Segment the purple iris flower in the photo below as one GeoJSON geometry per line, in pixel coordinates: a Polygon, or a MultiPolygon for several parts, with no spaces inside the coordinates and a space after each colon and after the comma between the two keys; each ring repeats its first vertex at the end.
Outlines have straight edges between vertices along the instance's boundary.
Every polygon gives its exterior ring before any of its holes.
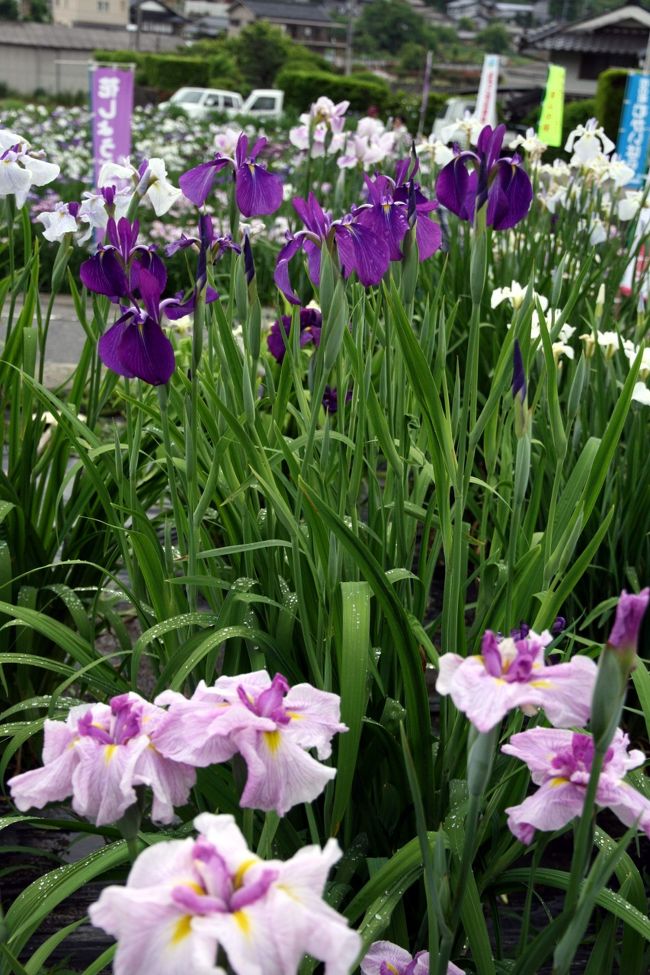
{"type": "Polygon", "coordinates": [[[179,318],[191,310],[189,298],[185,303],[177,297],[161,301],[162,288],[158,279],[147,270],[141,269],[138,276],[139,289],[144,309],[134,303],[99,340],[98,351],[103,364],[119,375],[129,378],[136,377],[153,386],[167,384],[175,368],[174,350],[172,344],[162,330],[161,321],[163,313],[170,319],[179,318]]]}
{"type": "MultiPolygon", "coordinates": [[[[322,401],[322,404],[326,412],[330,414],[335,414],[338,410],[338,392],[336,388],[326,385],[322,401]]],[[[347,403],[351,401],[352,397],[352,391],[350,388],[346,394],[344,402],[347,403]]]]}
{"type": "Polygon", "coordinates": [[[360,209],[335,221],[324,211],[311,191],[307,199],[294,198],[293,206],[307,229],[287,236],[287,242],[278,255],[274,277],[276,284],[290,302],[300,305],[300,299],[291,286],[289,275],[289,262],[300,250],[304,250],[307,256],[309,277],[314,285],[318,287],[320,280],[320,250],[324,244],[335,243],[345,278],[355,271],[363,287],[378,284],[384,275],[390,263],[390,248],[385,236],[360,221],[360,209]]]}
{"type": "Polygon", "coordinates": [[[167,283],[167,273],[164,263],[155,251],[155,247],[137,244],[139,225],[137,220],[131,224],[125,216],[116,223],[113,218],[109,218],[107,226],[107,237],[109,244],[99,247],[95,255],[83,263],[80,268],[80,276],[83,283],[90,291],[107,296],[113,302],[117,303],[132,296],[138,296],[139,283],[141,271],[146,271],[158,281],[161,293],[167,283]]]}
{"type": "Polygon", "coordinates": [[[242,215],[248,217],[272,214],[281,205],[283,197],[282,183],[278,176],[270,173],[264,167],[257,164],[256,159],[267,144],[266,138],[258,139],[248,152],[248,137],[242,132],[237,143],[234,160],[219,153],[210,161],[193,168],[180,177],[179,184],[185,196],[197,206],[203,206],[213,187],[217,173],[226,166],[232,167],[236,185],[235,194],[237,205],[242,215]]]}
{"type": "Polygon", "coordinates": [[[437,208],[437,202],[427,200],[414,180],[418,165],[417,160],[412,173],[408,176],[409,160],[398,163],[395,180],[377,172],[373,180],[364,174],[368,195],[368,204],[358,209],[360,222],[388,241],[391,262],[402,260],[401,246],[410,226],[415,225],[418,250],[420,260],[428,259],[440,246],[442,237],[440,226],[429,217],[430,212],[437,208]]]}
{"type": "MultiPolygon", "coordinates": [[[[315,308],[301,308],[299,317],[300,339],[300,346],[303,347],[311,343],[318,347],[320,342],[322,323],[322,314],[315,308]]],[[[281,330],[283,329],[288,340],[292,322],[291,316],[286,315],[272,324],[267,340],[268,349],[279,364],[283,361],[286,349],[281,330]]]]}
{"type": "Polygon", "coordinates": [[[457,151],[457,156],[441,170],[436,183],[436,195],[439,202],[462,219],[473,223],[475,213],[487,203],[486,224],[497,230],[510,229],[526,216],[531,206],[533,194],[531,181],[522,166],[520,156],[504,157],[500,155],[506,128],[503,124],[494,129],[487,125],[480,134],[477,143],[477,151],[457,151]]]}

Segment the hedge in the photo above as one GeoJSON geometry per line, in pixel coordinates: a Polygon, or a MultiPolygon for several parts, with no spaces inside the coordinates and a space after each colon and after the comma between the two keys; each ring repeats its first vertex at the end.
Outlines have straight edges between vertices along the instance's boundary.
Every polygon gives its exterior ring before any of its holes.
{"type": "Polygon", "coordinates": [[[601,73],[598,78],[595,102],[596,108],[596,115],[603,126],[607,135],[615,142],[617,138],[620,118],[623,105],[625,88],[629,72],[625,69],[617,68],[612,68],[601,73]]]}
{"type": "Polygon", "coordinates": [[[209,87],[211,68],[210,61],[202,58],[173,55],[152,55],[146,54],[144,58],[144,68],[147,84],[165,91],[173,92],[185,86],[209,87]]]}
{"type": "Polygon", "coordinates": [[[319,96],[324,95],[336,102],[348,100],[352,109],[365,112],[372,104],[382,111],[387,111],[391,98],[391,92],[389,86],[379,78],[374,82],[349,76],[345,77],[328,72],[308,70],[287,66],[278,73],[275,80],[275,86],[285,92],[285,101],[288,107],[301,111],[307,111],[309,107],[319,96]]]}

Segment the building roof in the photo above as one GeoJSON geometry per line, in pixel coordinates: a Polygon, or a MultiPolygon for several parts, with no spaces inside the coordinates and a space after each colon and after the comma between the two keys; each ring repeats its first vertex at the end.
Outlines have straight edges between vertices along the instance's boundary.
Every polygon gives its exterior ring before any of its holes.
{"type": "MultiPolygon", "coordinates": [[[[26,22],[3,22],[0,38],[0,46],[27,46],[31,47],[91,52],[96,49],[105,50],[128,50],[134,47],[133,33],[120,28],[116,29],[97,27],[76,28],[57,25],[26,22]]],[[[141,31],[139,39],[139,51],[157,52],[162,50],[171,51],[179,47],[179,38],[175,37],[141,31]]]]}
{"type": "Polygon", "coordinates": [[[169,21],[173,21],[177,23],[184,23],[188,22],[188,18],[184,17],[162,0],[130,0],[130,10],[132,15],[136,15],[139,7],[146,13],[157,14],[166,17],[169,21]]]}
{"type": "Polygon", "coordinates": [[[527,33],[522,42],[522,48],[531,48],[549,50],[621,54],[644,53],[650,30],[650,11],[632,3],[626,3],[619,7],[596,16],[590,15],[572,23],[553,23],[527,33]]]}
{"type": "Polygon", "coordinates": [[[237,6],[245,6],[259,18],[276,21],[301,23],[306,22],[331,25],[331,19],[325,7],[320,5],[307,2],[275,2],[275,0],[235,0],[230,5],[229,10],[237,6]]]}

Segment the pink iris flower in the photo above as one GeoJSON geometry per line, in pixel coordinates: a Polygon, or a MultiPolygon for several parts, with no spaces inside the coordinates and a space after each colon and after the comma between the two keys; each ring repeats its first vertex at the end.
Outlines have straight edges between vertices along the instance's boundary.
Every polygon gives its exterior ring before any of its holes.
{"type": "Polygon", "coordinates": [[[97,704],[77,706],[71,710],[65,722],[46,720],[44,728],[43,767],[17,775],[7,782],[18,810],[41,808],[51,802],[60,802],[71,796],[74,811],[99,826],[117,822],[137,799],[135,786],[149,786],[153,793],[152,820],[168,824],[174,819],[174,806],[185,805],[195,780],[195,771],[191,766],[162,756],[153,745],[151,736],[166,713],[132,692],[111,698],[110,705],[97,704]]]}
{"type": "Polygon", "coordinates": [[[223,676],[211,688],[201,682],[190,700],[170,690],[156,698],[157,705],[169,705],[167,719],[157,731],[154,739],[157,749],[168,757],[200,767],[227,760],[238,752],[247,764],[248,776],[240,802],[240,806],[275,811],[282,817],[293,805],[314,800],[336,774],[336,769],[322,764],[308,753],[313,748],[320,760],[329,758],[332,750],[331,742],[334,734],[348,730],[340,721],[340,698],[334,694],[318,690],[305,683],[291,688],[284,677],[278,673],[272,680],[265,670],[235,677],[223,676]]]}
{"type": "MultiPolygon", "coordinates": [[[[530,770],[533,782],[541,787],[520,804],[506,809],[509,828],[522,843],[530,844],[536,830],[553,831],[562,828],[582,813],[594,752],[593,737],[586,733],[537,727],[515,735],[502,747],[502,751],[524,761],[530,770]]],[[[611,745],[607,751],[596,794],[596,804],[600,807],[609,807],[627,827],[636,824],[650,837],[650,801],[623,779],[627,772],[643,764],[645,757],[640,750],[628,751],[629,737],[618,728],[611,745]]]]}
{"type": "Polygon", "coordinates": [[[488,629],[483,636],[480,655],[464,658],[451,652],[440,657],[436,690],[443,695],[450,695],[456,707],[468,717],[480,732],[486,732],[495,727],[512,708],[520,707],[527,715],[533,715],[542,707],[553,726],[584,725],[589,718],[591,698],[598,666],[588,657],[576,655],[567,663],[545,665],[544,648],[553,640],[548,630],[539,635],[530,630],[524,638],[511,637],[501,638],[488,629]]]}
{"type": "MultiPolygon", "coordinates": [[[[429,951],[420,951],[413,957],[404,949],[388,941],[378,941],[371,945],[361,964],[361,975],[429,975],[429,951]]],[[[464,975],[463,971],[451,962],[447,969],[447,975],[464,975]]]]}
{"type": "Polygon", "coordinates": [[[329,870],[342,856],[336,840],[330,839],[323,850],[314,845],[302,849],[288,861],[263,861],[250,851],[232,816],[203,814],[194,821],[200,837],[164,842],[151,846],[140,855],[131,870],[125,887],[109,886],[89,911],[92,923],[117,938],[118,944],[113,970],[116,975],[217,975],[216,961],[217,948],[221,945],[236,975],[294,975],[306,953],[324,963],[326,975],[348,975],[360,951],[361,939],[322,898],[329,870]]]}

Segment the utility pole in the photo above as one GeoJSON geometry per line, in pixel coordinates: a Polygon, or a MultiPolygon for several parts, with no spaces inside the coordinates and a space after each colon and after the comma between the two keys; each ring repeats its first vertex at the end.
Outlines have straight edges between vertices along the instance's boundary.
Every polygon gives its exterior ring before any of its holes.
{"type": "Polygon", "coordinates": [[[344,70],[345,75],[350,75],[352,72],[353,46],[354,21],[354,17],[356,10],[356,0],[349,0],[345,8],[345,12],[347,16],[346,35],[345,61],[344,70]]]}

